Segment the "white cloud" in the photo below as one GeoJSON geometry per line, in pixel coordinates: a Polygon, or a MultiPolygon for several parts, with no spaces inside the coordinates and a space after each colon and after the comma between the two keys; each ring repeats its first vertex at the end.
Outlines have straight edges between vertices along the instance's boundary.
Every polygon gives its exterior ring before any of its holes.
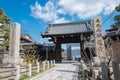
{"type": "Polygon", "coordinates": [[[55,22],[52,23],[66,23],[70,21],[66,20],[64,19],[66,18],[61,17],[63,18],[59,18],[53,21],[55,22]]]}
{"type": "Polygon", "coordinates": [[[106,14],[110,14],[114,9],[116,5],[120,3],[120,1],[116,0],[88,0],[90,1],[86,0],[59,0],[59,5],[63,7],[64,11],[67,11],[65,12],[71,15],[74,15],[75,14],[80,18],[82,19],[92,17],[97,15],[101,13],[106,14]]]}
{"type": "Polygon", "coordinates": [[[31,16],[32,16],[39,19],[40,18],[44,20],[45,21],[51,21],[57,18],[58,17],[56,11],[55,10],[54,3],[53,3],[50,1],[48,1],[45,6],[42,7],[37,1],[35,4],[35,6],[31,6],[31,13],[32,11],[31,16]]]}
{"type": "Polygon", "coordinates": [[[84,19],[92,17],[97,15],[100,14],[108,15],[109,14],[114,10],[115,6],[119,4],[120,2],[119,0],[88,0],[90,1],[86,0],[60,0],[56,1],[50,0],[43,6],[42,6],[37,2],[36,1],[35,5],[32,5],[30,6],[31,10],[31,16],[33,16],[35,18],[44,20],[46,22],[56,22],[54,23],[63,22],[68,22],[70,21],[66,20],[66,15],[72,16],[71,17],[72,20],[72,17],[76,16],[77,17],[80,19],[84,19]]]}
{"type": "MultiPolygon", "coordinates": [[[[60,19],[58,15],[58,14],[62,14],[63,10],[62,12],[62,9],[58,9],[57,6],[58,5],[54,5],[56,4],[50,1],[49,1],[44,5],[46,6],[41,6],[37,1],[34,6],[30,6],[31,10],[31,16],[32,16],[38,19],[42,19],[46,22],[57,22],[54,20],[59,20],[60,21],[60,19]]],[[[61,19],[62,22],[63,20],[63,19],[61,19]]],[[[64,20],[65,21],[65,18],[64,20]]]]}

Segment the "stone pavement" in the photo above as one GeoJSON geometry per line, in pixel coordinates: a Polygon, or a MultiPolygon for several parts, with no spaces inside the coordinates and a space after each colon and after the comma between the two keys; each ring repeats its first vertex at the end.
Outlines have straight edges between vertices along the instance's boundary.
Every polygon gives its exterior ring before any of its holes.
{"type": "Polygon", "coordinates": [[[29,80],[79,80],[78,77],[79,67],[79,63],[77,62],[73,62],[69,61],[71,62],[68,61],[66,62],[64,62],[60,64],[55,64],[57,65],[53,68],[35,77],[29,80]]]}

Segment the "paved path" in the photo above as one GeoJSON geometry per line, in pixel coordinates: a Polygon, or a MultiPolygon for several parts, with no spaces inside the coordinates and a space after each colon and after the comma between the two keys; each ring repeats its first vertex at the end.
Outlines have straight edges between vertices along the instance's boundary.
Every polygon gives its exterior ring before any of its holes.
{"type": "Polygon", "coordinates": [[[61,64],[55,64],[57,65],[53,68],[35,77],[29,80],[78,80],[78,73],[79,69],[78,65],[80,64],[73,62],[66,62],[65,64],[65,62],[61,64]]]}

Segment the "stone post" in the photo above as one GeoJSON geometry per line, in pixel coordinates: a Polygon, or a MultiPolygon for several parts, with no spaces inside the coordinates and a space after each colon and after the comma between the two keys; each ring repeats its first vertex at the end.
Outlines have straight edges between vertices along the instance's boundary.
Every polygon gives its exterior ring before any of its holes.
{"type": "Polygon", "coordinates": [[[102,18],[98,16],[96,17],[94,17],[93,20],[94,31],[95,45],[95,52],[97,56],[94,58],[95,63],[100,64],[100,62],[105,62],[106,60],[105,48],[104,41],[102,35],[102,18]]]}
{"type": "Polygon", "coordinates": [[[53,65],[52,60],[50,60],[50,65],[52,68],[53,65]]]}
{"type": "Polygon", "coordinates": [[[96,80],[100,75],[99,74],[99,70],[93,70],[94,74],[94,80],[96,80]]]}
{"type": "Polygon", "coordinates": [[[9,56],[8,61],[9,63],[14,65],[15,67],[15,64],[19,64],[20,60],[19,62],[20,58],[19,57],[19,52],[20,48],[19,50],[20,46],[20,24],[16,23],[12,23],[10,26],[10,37],[9,50],[9,56]]]}
{"type": "Polygon", "coordinates": [[[16,69],[16,76],[15,80],[19,80],[20,78],[20,65],[15,65],[16,69]]]}
{"type": "Polygon", "coordinates": [[[29,71],[28,75],[31,76],[32,74],[32,66],[30,62],[28,66],[29,66],[29,71]]]}
{"type": "Polygon", "coordinates": [[[44,61],[45,69],[47,68],[47,60],[44,61]]]}
{"type": "Polygon", "coordinates": [[[42,66],[43,70],[45,70],[45,62],[43,60],[42,64],[43,68],[42,66]]]}
{"type": "Polygon", "coordinates": [[[83,69],[82,68],[83,76],[83,80],[84,80],[88,79],[86,78],[87,74],[86,72],[87,66],[83,61],[84,60],[81,60],[81,64],[83,69]]]}
{"type": "Polygon", "coordinates": [[[47,68],[49,68],[49,61],[47,61],[47,68]]]}
{"type": "Polygon", "coordinates": [[[55,60],[53,60],[53,66],[55,66],[55,60]]]}
{"type": "Polygon", "coordinates": [[[37,73],[39,73],[40,69],[40,65],[38,61],[37,62],[37,73]]]}

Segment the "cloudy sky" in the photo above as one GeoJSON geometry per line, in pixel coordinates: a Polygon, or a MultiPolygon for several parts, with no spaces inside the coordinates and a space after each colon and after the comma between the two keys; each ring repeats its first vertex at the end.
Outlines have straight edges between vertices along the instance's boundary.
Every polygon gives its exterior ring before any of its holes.
{"type": "Polygon", "coordinates": [[[35,41],[40,42],[46,41],[46,40],[41,38],[40,36],[41,32],[45,32],[45,30],[48,24],[55,23],[59,23],[76,22],[83,21],[91,19],[95,16],[101,16],[103,21],[103,31],[110,28],[110,26],[108,25],[112,24],[113,20],[113,18],[116,13],[114,10],[115,6],[119,4],[120,4],[120,0],[0,0],[0,8],[2,8],[5,12],[7,15],[7,16],[12,18],[12,22],[17,22],[21,24],[22,33],[26,33],[30,34],[35,41]]]}

